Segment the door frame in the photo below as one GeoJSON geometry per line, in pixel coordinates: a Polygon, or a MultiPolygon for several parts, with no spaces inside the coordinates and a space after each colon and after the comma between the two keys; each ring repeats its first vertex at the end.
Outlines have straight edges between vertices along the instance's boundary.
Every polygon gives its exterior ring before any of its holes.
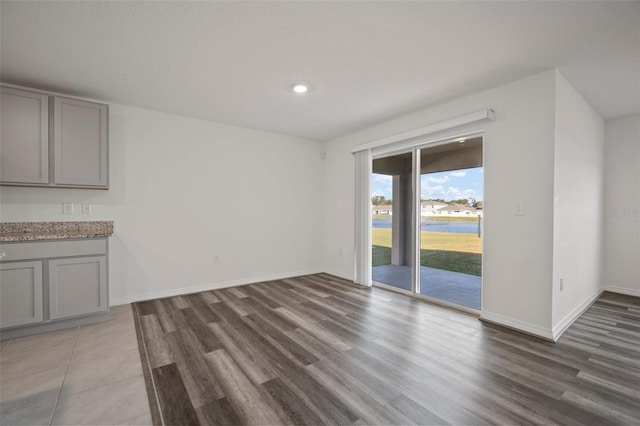
{"type": "MultiPolygon", "coordinates": [[[[411,142],[411,146],[407,146],[406,141],[400,146],[383,146],[372,149],[370,158],[371,162],[371,171],[374,160],[412,152],[412,186],[411,191],[413,199],[411,217],[412,250],[411,285],[410,291],[372,280],[372,285],[450,308],[469,313],[479,316],[482,312],[484,295],[483,286],[483,273],[481,272],[480,310],[475,309],[455,304],[432,297],[420,294],[420,235],[418,231],[421,226],[420,222],[421,218],[420,213],[421,204],[420,195],[421,176],[420,172],[421,150],[455,142],[461,139],[468,139],[476,137],[482,137],[482,164],[484,169],[485,159],[485,147],[486,135],[484,131],[477,131],[458,134],[441,138],[426,140],[419,138],[411,142]]],[[[368,269],[372,271],[372,259],[370,255],[368,269]]],[[[484,268],[484,249],[483,251],[481,268],[482,272],[484,268]]],[[[484,194],[484,172],[482,178],[483,195],[484,194]]],[[[485,208],[485,201],[483,196],[483,212],[485,208]]],[[[484,216],[483,218],[483,240],[484,238],[484,216]]],[[[368,227],[371,228],[371,220],[368,227]]]]}

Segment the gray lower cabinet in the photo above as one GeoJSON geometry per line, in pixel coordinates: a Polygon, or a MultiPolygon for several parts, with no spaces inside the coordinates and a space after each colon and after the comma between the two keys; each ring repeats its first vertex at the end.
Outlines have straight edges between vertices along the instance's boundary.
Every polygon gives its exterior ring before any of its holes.
{"type": "Polygon", "coordinates": [[[108,242],[106,237],[92,239],[28,242],[3,243],[0,250],[3,259],[0,263],[0,338],[5,339],[95,322],[108,319],[108,242]]]}
{"type": "Polygon", "coordinates": [[[0,185],[108,189],[108,105],[58,96],[46,92],[21,90],[3,85],[0,89],[2,122],[0,145],[0,185]]]}
{"type": "Polygon", "coordinates": [[[50,320],[107,311],[107,290],[106,286],[107,272],[106,256],[49,260],[48,265],[49,289],[49,302],[50,320]]]}
{"type": "Polygon", "coordinates": [[[49,121],[48,95],[3,87],[0,90],[1,117],[2,123],[0,130],[0,181],[15,184],[47,184],[49,180],[49,121]]]}
{"type": "Polygon", "coordinates": [[[42,261],[33,261],[31,262],[0,263],[0,328],[11,327],[43,322],[43,276],[42,261]]]}

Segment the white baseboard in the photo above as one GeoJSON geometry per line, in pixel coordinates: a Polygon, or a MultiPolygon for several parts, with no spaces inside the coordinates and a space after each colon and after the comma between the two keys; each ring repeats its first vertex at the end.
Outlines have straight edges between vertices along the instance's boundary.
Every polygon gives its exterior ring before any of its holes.
{"type": "Polygon", "coordinates": [[[626,287],[610,285],[606,285],[603,291],[607,291],[620,294],[638,297],[640,297],[640,289],[635,289],[626,287]]]}
{"type": "Polygon", "coordinates": [[[300,276],[314,274],[324,272],[321,268],[309,270],[285,273],[266,276],[261,276],[242,279],[219,282],[187,287],[174,288],[160,291],[156,291],[142,294],[132,295],[117,299],[111,300],[110,305],[114,306],[141,301],[168,297],[224,288],[268,281],[278,280],[300,276]]]}
{"type": "Polygon", "coordinates": [[[337,270],[324,269],[322,272],[353,282],[353,276],[349,276],[349,275],[342,272],[336,271],[337,270]]]}
{"type": "Polygon", "coordinates": [[[557,341],[564,332],[587,310],[601,295],[603,290],[597,290],[592,296],[587,299],[568,314],[552,329],[553,340],[557,341]]]}
{"type": "Polygon", "coordinates": [[[553,335],[552,330],[509,317],[503,315],[486,312],[482,312],[480,318],[481,320],[485,320],[489,322],[504,326],[549,340],[553,340],[553,335]]]}

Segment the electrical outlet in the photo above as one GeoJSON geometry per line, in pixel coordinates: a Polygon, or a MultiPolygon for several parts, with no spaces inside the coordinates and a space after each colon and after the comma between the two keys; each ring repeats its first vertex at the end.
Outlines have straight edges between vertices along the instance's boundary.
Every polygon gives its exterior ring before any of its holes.
{"type": "Polygon", "coordinates": [[[63,214],[73,214],[73,203],[71,202],[63,202],[62,205],[62,210],[63,214]]]}
{"type": "Polygon", "coordinates": [[[82,213],[85,214],[90,214],[91,212],[91,204],[87,203],[83,203],[82,206],[82,213]]]}
{"type": "Polygon", "coordinates": [[[562,278],[560,278],[560,291],[563,291],[564,287],[564,279],[562,278]]]}
{"type": "Polygon", "coordinates": [[[218,254],[216,253],[214,253],[212,259],[214,264],[215,263],[220,263],[220,259],[218,254]]]}
{"type": "Polygon", "coordinates": [[[338,256],[342,256],[343,255],[343,251],[341,247],[339,250],[338,248],[338,256]]]}

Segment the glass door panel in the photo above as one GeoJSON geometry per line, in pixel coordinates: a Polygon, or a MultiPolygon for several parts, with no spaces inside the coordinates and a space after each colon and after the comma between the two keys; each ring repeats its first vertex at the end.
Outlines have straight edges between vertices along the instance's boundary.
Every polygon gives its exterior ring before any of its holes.
{"type": "Polygon", "coordinates": [[[419,279],[415,289],[417,293],[449,303],[480,310],[481,298],[482,215],[483,178],[482,155],[482,138],[479,137],[420,150],[420,180],[420,258],[419,279]]]}
{"type": "Polygon", "coordinates": [[[413,188],[412,181],[413,177],[412,152],[400,154],[373,160],[372,189],[372,277],[373,281],[409,291],[412,291],[413,237],[411,224],[413,211],[413,188]]]}

